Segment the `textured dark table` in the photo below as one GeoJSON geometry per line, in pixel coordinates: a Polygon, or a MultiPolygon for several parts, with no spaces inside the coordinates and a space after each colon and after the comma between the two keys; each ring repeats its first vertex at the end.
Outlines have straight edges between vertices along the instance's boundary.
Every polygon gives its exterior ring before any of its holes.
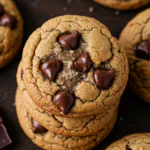
{"type": "MultiPolygon", "coordinates": [[[[74,0],[70,3],[68,3],[70,0],[53,0],[15,0],[17,5],[20,10],[25,22],[25,29],[24,44],[29,35],[38,27],[47,20],[58,15],[71,14],[85,15],[93,17],[97,19],[106,25],[111,31],[114,36],[118,37],[120,32],[129,20],[139,12],[145,8],[134,11],[125,12],[121,12],[105,8],[95,3],[90,0],[74,0]],[[89,13],[88,9],[91,5],[95,8],[95,12],[89,13]]],[[[16,77],[15,77],[18,64],[21,58],[21,51],[20,54],[16,57],[12,63],[5,68],[0,71],[0,108],[11,137],[13,141],[13,144],[4,149],[7,150],[39,150],[39,148],[34,145],[25,135],[22,131],[18,123],[16,115],[15,108],[14,100],[16,87],[17,87],[16,82],[16,77]]],[[[121,100],[121,104],[120,104],[118,120],[115,127],[113,131],[105,141],[94,150],[103,150],[112,142],[120,138],[125,135],[133,133],[142,132],[150,132],[150,106],[139,99],[135,96],[127,89],[126,90],[121,100]]]]}

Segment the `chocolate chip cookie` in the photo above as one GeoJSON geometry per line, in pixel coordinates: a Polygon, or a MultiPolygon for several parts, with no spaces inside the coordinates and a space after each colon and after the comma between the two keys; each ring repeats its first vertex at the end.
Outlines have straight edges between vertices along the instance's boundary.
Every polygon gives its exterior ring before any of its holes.
{"type": "Polygon", "coordinates": [[[23,22],[20,14],[17,8],[12,0],[0,0],[0,68],[4,67],[5,66],[15,57],[19,50],[21,46],[23,35],[23,22]]]}
{"type": "Polygon", "coordinates": [[[18,85],[20,89],[18,89],[18,95],[20,95],[21,99],[30,115],[31,116],[48,130],[54,133],[63,135],[68,136],[85,136],[94,135],[101,131],[104,127],[106,125],[111,121],[114,116],[115,112],[116,114],[117,109],[115,106],[111,106],[109,109],[104,112],[99,114],[99,115],[87,117],[85,118],[65,118],[52,115],[49,113],[39,108],[32,100],[28,94],[25,88],[23,81],[22,67],[21,62],[18,68],[17,77],[18,85]]]}
{"type": "Polygon", "coordinates": [[[93,0],[96,2],[104,6],[109,7],[115,9],[122,10],[126,10],[135,9],[139,8],[148,4],[150,4],[150,1],[148,0],[93,0]]]}
{"type": "Polygon", "coordinates": [[[150,133],[141,133],[139,134],[135,134],[127,136],[115,142],[109,146],[106,150],[149,150],[150,148],[150,133]]]}
{"type": "Polygon", "coordinates": [[[55,115],[71,117],[80,117],[98,114],[109,107],[115,104],[118,104],[127,82],[128,76],[128,65],[126,56],[123,50],[118,43],[118,42],[110,33],[106,27],[95,19],[87,17],[70,15],[62,16],[50,20],[45,23],[30,36],[24,48],[23,59],[24,82],[28,93],[34,102],[41,108],[55,115]]]}
{"type": "Polygon", "coordinates": [[[150,55],[150,27],[149,29],[150,21],[150,9],[148,9],[143,12],[137,15],[134,19],[129,22],[122,32],[120,38],[120,42],[121,44],[124,48],[127,53],[128,57],[130,70],[129,76],[129,86],[131,90],[134,94],[138,96],[143,100],[147,102],[150,102],[150,55]]]}
{"type": "Polygon", "coordinates": [[[105,139],[111,131],[115,123],[116,119],[117,113],[116,113],[111,121],[97,134],[92,136],[78,137],[67,137],[57,134],[55,134],[49,131],[42,126],[33,118],[30,115],[27,111],[23,104],[20,96],[17,91],[16,100],[16,105],[18,118],[21,126],[24,131],[29,138],[37,145],[43,149],[50,150],[88,150],[93,148],[105,139]]]}

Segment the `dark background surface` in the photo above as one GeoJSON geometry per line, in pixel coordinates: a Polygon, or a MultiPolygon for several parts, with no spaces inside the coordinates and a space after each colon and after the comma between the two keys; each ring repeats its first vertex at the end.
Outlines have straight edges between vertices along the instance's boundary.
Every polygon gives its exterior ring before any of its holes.
{"type": "MultiPolygon", "coordinates": [[[[121,12],[103,7],[95,3],[90,0],[49,0],[15,0],[16,3],[24,19],[25,24],[24,37],[24,44],[28,37],[35,29],[43,24],[47,20],[53,17],[66,14],[74,14],[90,16],[96,18],[107,26],[115,37],[119,37],[121,31],[128,21],[132,18],[139,12],[147,8],[146,7],[135,11],[121,12]],[[89,7],[93,6],[96,10],[92,13],[89,12],[89,7]]],[[[17,86],[16,81],[16,72],[18,64],[21,58],[21,49],[20,54],[16,57],[12,63],[5,68],[0,71],[0,109],[4,119],[6,125],[8,129],[13,142],[14,143],[3,150],[41,150],[33,144],[25,135],[22,131],[18,123],[16,115],[14,99],[15,95],[15,91],[17,86]]],[[[109,144],[118,139],[126,135],[133,133],[146,132],[150,132],[150,105],[143,102],[135,96],[127,89],[122,97],[121,102],[119,109],[119,113],[118,120],[115,127],[113,131],[103,143],[98,146],[95,150],[104,150],[109,144]]]]}

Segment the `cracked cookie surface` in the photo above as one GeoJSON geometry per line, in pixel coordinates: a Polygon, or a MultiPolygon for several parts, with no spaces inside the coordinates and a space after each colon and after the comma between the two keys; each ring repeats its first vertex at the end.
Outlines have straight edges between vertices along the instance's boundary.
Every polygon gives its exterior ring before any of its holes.
{"type": "Polygon", "coordinates": [[[1,68],[5,66],[15,57],[18,52],[20,48],[22,43],[23,33],[23,21],[19,12],[13,1],[14,0],[0,0],[0,68],[1,68]]]}
{"type": "MultiPolygon", "coordinates": [[[[138,44],[144,41],[150,41],[150,31],[149,27],[150,23],[150,9],[148,9],[143,12],[137,15],[134,19],[129,22],[122,32],[120,38],[120,42],[121,44],[124,48],[127,53],[128,58],[129,62],[130,73],[129,74],[129,86],[131,90],[134,94],[138,96],[143,100],[147,102],[150,102],[150,58],[149,59],[145,58],[140,58],[142,55],[142,53],[140,54],[141,56],[136,56],[137,47],[139,47],[138,44]]],[[[145,57],[149,55],[147,53],[145,57]]],[[[146,50],[149,50],[150,52],[150,48],[146,50]]],[[[143,51],[144,53],[144,48],[143,51]]]]}
{"type": "MultiPolygon", "coordinates": [[[[120,96],[121,96],[125,88],[128,76],[128,65],[126,56],[123,50],[119,45],[117,40],[112,36],[107,28],[102,24],[94,19],[86,17],[80,16],[73,16],[69,15],[55,18],[48,21],[40,28],[35,31],[29,38],[24,48],[23,57],[24,82],[28,93],[35,103],[41,108],[55,115],[70,117],[80,117],[98,114],[106,109],[112,105],[119,103],[120,96]],[[53,101],[54,95],[58,93],[56,101],[59,105],[61,100],[59,91],[69,92],[73,95],[74,99],[74,104],[67,115],[60,111],[61,107],[59,109],[54,105],[53,101]],[[101,84],[97,84],[102,80],[94,81],[94,72],[99,68],[104,68],[107,74],[111,68],[115,70],[115,74],[111,81],[110,80],[111,84],[108,84],[107,89],[103,89],[97,86],[101,84]],[[68,37],[65,39],[57,41],[59,37],[65,34],[70,37],[73,32],[77,30],[80,35],[80,43],[77,49],[65,49],[58,41],[65,42],[65,45],[68,44],[68,37]],[[59,73],[58,72],[55,81],[51,81],[52,78],[47,78],[46,76],[50,77],[52,72],[53,68],[50,69],[46,67],[55,66],[56,68],[57,64],[52,60],[58,60],[63,63],[63,67],[59,73]],[[92,62],[92,66],[88,67],[87,63],[89,62],[86,57],[79,58],[83,54],[87,54],[92,62]],[[76,66],[79,65],[80,67],[80,71],[74,68],[73,65],[76,60],[76,66]],[[86,73],[82,72],[83,66],[88,68],[86,73]],[[41,64],[43,70],[43,62],[46,68],[43,73],[41,71],[41,64]],[[83,62],[80,60],[84,60],[83,62]],[[82,68],[80,65],[82,64],[82,68]]],[[[104,78],[104,76],[100,76],[100,71],[96,75],[97,79],[99,77],[104,78]]],[[[76,35],[72,36],[76,38],[76,35]]]]}
{"type": "Polygon", "coordinates": [[[105,125],[107,125],[112,119],[117,110],[117,106],[111,106],[104,112],[98,115],[86,117],[87,118],[65,118],[57,116],[52,115],[49,113],[39,108],[32,100],[28,94],[26,90],[22,78],[23,80],[23,76],[21,73],[22,68],[22,64],[20,62],[17,73],[17,79],[18,85],[20,89],[18,89],[18,95],[21,95],[19,96],[24,98],[22,99],[21,99],[30,115],[43,126],[47,129],[54,133],[55,133],[67,136],[85,136],[94,135],[101,131],[101,129],[103,129],[105,125]]]}
{"type": "Polygon", "coordinates": [[[148,133],[138,133],[140,134],[135,134],[124,137],[121,139],[115,142],[109,146],[106,150],[149,150],[150,148],[150,134],[148,133]]]}
{"type": "Polygon", "coordinates": [[[50,150],[89,150],[93,148],[104,140],[108,135],[111,131],[116,121],[117,113],[117,111],[113,118],[97,135],[84,137],[67,137],[57,134],[55,134],[49,131],[43,133],[39,133],[35,134],[33,131],[32,120],[35,119],[30,117],[32,116],[30,116],[22,102],[20,95],[17,92],[16,97],[16,106],[18,118],[21,126],[24,131],[29,138],[37,145],[41,148],[43,149],[50,150]]]}
{"type": "Polygon", "coordinates": [[[146,5],[149,4],[150,4],[150,1],[148,0],[94,0],[94,1],[103,5],[107,7],[114,8],[112,9],[125,10],[136,9],[146,5]]]}

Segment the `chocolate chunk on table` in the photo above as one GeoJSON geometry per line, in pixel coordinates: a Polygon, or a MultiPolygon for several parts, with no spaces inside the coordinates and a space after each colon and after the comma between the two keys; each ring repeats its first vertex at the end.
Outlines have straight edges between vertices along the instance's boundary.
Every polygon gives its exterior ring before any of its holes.
{"type": "Polygon", "coordinates": [[[0,115],[0,149],[1,149],[12,143],[12,142],[8,134],[6,127],[4,126],[2,117],[0,115]]]}

